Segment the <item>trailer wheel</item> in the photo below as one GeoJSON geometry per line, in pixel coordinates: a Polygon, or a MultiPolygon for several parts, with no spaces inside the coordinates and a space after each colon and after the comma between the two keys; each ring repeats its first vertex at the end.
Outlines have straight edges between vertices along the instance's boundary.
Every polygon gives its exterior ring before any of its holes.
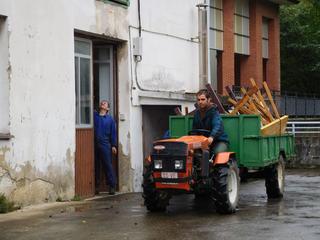
{"type": "Polygon", "coordinates": [[[281,156],[280,154],[278,163],[271,165],[273,166],[267,167],[265,169],[265,181],[266,191],[268,198],[282,198],[283,196],[284,190],[285,170],[285,166],[283,158],[282,154],[281,156]]]}
{"type": "Polygon", "coordinates": [[[235,213],[239,198],[239,188],[240,184],[239,171],[236,161],[231,158],[228,163],[223,165],[218,165],[214,168],[212,176],[213,182],[213,186],[211,198],[215,204],[217,212],[225,214],[235,213]]]}
{"type": "Polygon", "coordinates": [[[168,192],[158,190],[155,188],[155,184],[153,180],[152,171],[152,166],[151,164],[147,166],[146,166],[144,170],[142,188],[143,186],[143,193],[142,195],[144,199],[144,205],[146,206],[147,210],[152,212],[161,211],[165,211],[171,197],[168,192]]]}

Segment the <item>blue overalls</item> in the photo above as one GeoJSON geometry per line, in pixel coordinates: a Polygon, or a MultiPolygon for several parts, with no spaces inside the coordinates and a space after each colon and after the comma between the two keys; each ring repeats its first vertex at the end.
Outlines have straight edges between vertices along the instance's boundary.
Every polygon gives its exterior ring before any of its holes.
{"type": "MultiPolygon", "coordinates": [[[[115,174],[113,170],[112,163],[112,152],[111,148],[116,146],[116,128],[115,123],[112,117],[107,114],[101,117],[98,112],[94,112],[94,119],[95,141],[95,152],[96,164],[101,160],[106,173],[106,180],[110,187],[115,187],[116,183],[116,179],[115,174]]],[[[97,166],[95,169],[96,176],[98,181],[100,180],[100,170],[97,166]]],[[[99,185],[99,181],[97,184],[99,185]]]]}

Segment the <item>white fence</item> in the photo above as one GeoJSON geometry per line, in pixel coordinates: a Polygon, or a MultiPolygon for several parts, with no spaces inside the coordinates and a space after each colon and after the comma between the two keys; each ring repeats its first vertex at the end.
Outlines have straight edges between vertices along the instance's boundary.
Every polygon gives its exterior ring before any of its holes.
{"type": "Polygon", "coordinates": [[[320,134],[320,121],[289,121],[287,125],[287,131],[295,135],[298,134],[320,134]]]}

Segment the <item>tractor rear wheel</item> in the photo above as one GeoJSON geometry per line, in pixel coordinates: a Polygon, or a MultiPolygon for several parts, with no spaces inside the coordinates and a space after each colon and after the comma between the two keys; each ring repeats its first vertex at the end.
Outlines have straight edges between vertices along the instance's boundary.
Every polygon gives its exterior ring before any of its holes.
{"type": "Polygon", "coordinates": [[[226,214],[235,213],[239,198],[239,189],[240,185],[239,170],[236,161],[231,158],[228,163],[223,165],[217,165],[213,170],[212,176],[213,184],[212,194],[211,198],[216,206],[216,211],[220,213],[226,214]]]}
{"type": "Polygon", "coordinates": [[[281,156],[280,154],[278,163],[277,163],[265,168],[265,181],[266,191],[268,198],[283,198],[284,188],[285,170],[285,166],[284,161],[282,155],[281,156]]]}
{"type": "Polygon", "coordinates": [[[152,171],[152,164],[151,164],[147,166],[146,166],[144,170],[142,188],[143,186],[143,193],[142,195],[144,199],[144,203],[147,209],[148,210],[152,212],[161,211],[165,211],[171,197],[169,193],[164,191],[158,190],[155,188],[155,184],[153,180],[152,171]]]}

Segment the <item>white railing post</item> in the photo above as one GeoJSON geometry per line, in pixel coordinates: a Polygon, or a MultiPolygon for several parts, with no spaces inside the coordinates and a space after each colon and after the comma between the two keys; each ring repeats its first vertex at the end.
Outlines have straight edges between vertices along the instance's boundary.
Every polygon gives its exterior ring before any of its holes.
{"type": "Polygon", "coordinates": [[[295,123],[294,122],[290,123],[292,124],[292,133],[295,137],[295,123]]]}

